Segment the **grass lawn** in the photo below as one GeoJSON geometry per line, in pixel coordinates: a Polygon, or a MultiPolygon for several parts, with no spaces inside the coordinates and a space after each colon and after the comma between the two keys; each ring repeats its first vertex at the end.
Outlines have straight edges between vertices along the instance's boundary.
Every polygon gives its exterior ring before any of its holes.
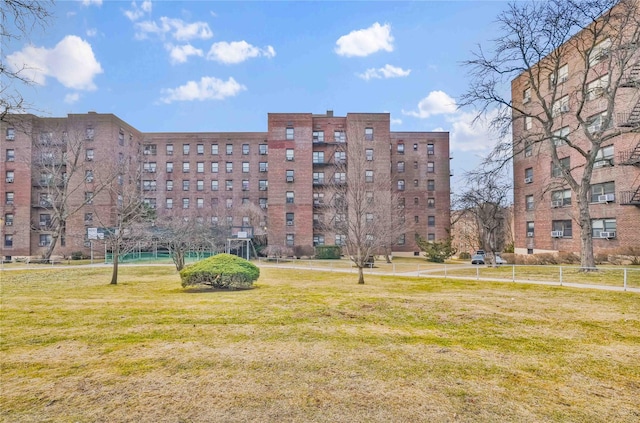
{"type": "Polygon", "coordinates": [[[1,327],[0,420],[8,422],[447,422],[634,422],[640,421],[640,298],[638,294],[531,285],[434,279],[366,276],[366,285],[357,285],[355,274],[265,268],[254,290],[229,292],[182,289],[174,267],[122,267],[119,286],[109,286],[110,268],[66,268],[0,272],[1,300],[1,327]]]}

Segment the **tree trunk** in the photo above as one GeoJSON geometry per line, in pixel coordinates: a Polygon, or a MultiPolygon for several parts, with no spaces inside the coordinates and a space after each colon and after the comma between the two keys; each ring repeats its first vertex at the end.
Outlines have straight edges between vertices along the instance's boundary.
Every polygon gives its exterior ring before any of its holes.
{"type": "Polygon", "coordinates": [[[593,250],[592,228],[591,217],[589,209],[589,203],[586,201],[579,201],[579,220],[581,244],[581,271],[587,271],[595,269],[595,262],[593,250]]]}
{"type": "Polygon", "coordinates": [[[364,276],[363,267],[359,266],[358,267],[358,284],[364,284],[364,276]]]}
{"type": "Polygon", "coordinates": [[[113,249],[112,250],[113,268],[112,272],[112,276],[110,284],[115,285],[117,285],[118,275],[119,253],[119,243],[116,242],[113,249]]]}

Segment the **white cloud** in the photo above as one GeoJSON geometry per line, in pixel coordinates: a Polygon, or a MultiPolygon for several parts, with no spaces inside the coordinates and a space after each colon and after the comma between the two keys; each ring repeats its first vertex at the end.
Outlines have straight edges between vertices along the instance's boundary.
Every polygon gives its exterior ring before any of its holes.
{"type": "Polygon", "coordinates": [[[418,103],[418,111],[408,111],[402,110],[403,114],[420,118],[422,119],[427,118],[433,115],[444,114],[451,114],[456,112],[457,107],[454,99],[444,92],[442,91],[432,91],[418,103]]]}
{"type": "Polygon", "coordinates": [[[189,81],[185,84],[174,89],[163,89],[162,92],[165,96],[161,98],[161,102],[169,104],[174,101],[192,101],[196,100],[200,101],[209,100],[221,100],[227,97],[232,97],[247,89],[244,85],[238,83],[231,77],[226,81],[213,77],[203,77],[198,81],[189,81]]]}
{"type": "Polygon", "coordinates": [[[126,10],[123,12],[126,17],[132,21],[135,21],[141,18],[146,14],[150,13],[152,9],[152,2],[149,0],[144,0],[139,8],[135,1],[132,1],[131,6],[131,10],[126,10]]]}
{"type": "Polygon", "coordinates": [[[394,39],[391,35],[391,27],[389,24],[381,25],[377,22],[370,27],[366,29],[355,30],[346,35],[341,36],[337,41],[335,51],[339,55],[348,57],[357,56],[362,57],[367,56],[380,50],[384,50],[389,52],[393,51],[393,43],[394,39]]]}
{"type": "Polygon", "coordinates": [[[261,49],[250,44],[243,40],[244,41],[222,42],[213,43],[207,55],[207,60],[214,60],[226,64],[235,64],[240,63],[250,58],[261,56],[271,58],[276,55],[275,50],[272,46],[268,46],[263,49],[261,49]]]}
{"type": "Polygon", "coordinates": [[[76,102],[80,99],[80,97],[79,93],[70,93],[72,94],[67,94],[64,99],[64,102],[68,104],[72,104],[76,102]]]}
{"type": "Polygon", "coordinates": [[[97,75],[104,72],[100,64],[96,59],[89,43],[76,36],[68,35],[52,49],[47,49],[43,47],[28,46],[23,49],[8,56],[7,61],[14,70],[24,69],[23,75],[37,84],[44,85],[47,77],[53,77],[66,87],[78,90],[92,90],[96,89],[93,79],[97,75]]]}
{"type": "Polygon", "coordinates": [[[458,113],[446,119],[451,123],[451,131],[450,138],[452,151],[460,151],[465,152],[469,151],[482,152],[489,152],[494,146],[496,142],[496,133],[490,127],[490,121],[496,117],[497,111],[489,113],[481,119],[475,119],[477,113],[462,112],[458,113]]]}
{"type": "Polygon", "coordinates": [[[213,33],[206,22],[198,21],[200,22],[187,23],[180,19],[161,17],[159,23],[152,21],[146,21],[135,23],[136,32],[135,37],[138,39],[146,39],[153,34],[163,38],[166,34],[170,34],[175,39],[179,41],[187,41],[193,39],[208,39],[212,37],[213,33]]]}
{"type": "Polygon", "coordinates": [[[376,69],[374,68],[367,69],[363,74],[357,74],[357,76],[365,80],[375,79],[404,77],[408,76],[411,72],[411,70],[407,70],[387,64],[384,67],[376,69]]]}
{"type": "Polygon", "coordinates": [[[390,123],[392,125],[400,125],[402,124],[402,120],[398,118],[391,118],[390,123]]]}
{"type": "Polygon", "coordinates": [[[89,37],[93,37],[97,35],[97,29],[95,28],[90,28],[86,30],[86,35],[89,37]]]}
{"type": "Polygon", "coordinates": [[[103,0],[82,0],[82,5],[85,6],[90,6],[92,5],[101,6],[103,2],[103,0]]]}
{"type": "Polygon", "coordinates": [[[201,57],[204,55],[202,50],[195,47],[189,44],[178,46],[171,44],[166,44],[165,47],[170,53],[171,63],[174,64],[183,63],[187,62],[189,56],[197,56],[201,57]]]}

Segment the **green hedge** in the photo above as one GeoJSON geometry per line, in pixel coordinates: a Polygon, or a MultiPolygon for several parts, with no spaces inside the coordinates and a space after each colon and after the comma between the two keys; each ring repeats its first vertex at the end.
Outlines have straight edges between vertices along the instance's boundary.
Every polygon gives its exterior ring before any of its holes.
{"type": "Polygon", "coordinates": [[[316,259],[341,259],[341,247],[334,245],[328,245],[326,246],[315,246],[315,255],[316,259]]]}
{"type": "Polygon", "coordinates": [[[254,281],[258,279],[260,272],[258,267],[246,260],[234,255],[226,254],[219,254],[189,265],[180,271],[180,275],[183,287],[198,285],[208,285],[214,288],[225,289],[246,289],[251,287],[254,281]]]}

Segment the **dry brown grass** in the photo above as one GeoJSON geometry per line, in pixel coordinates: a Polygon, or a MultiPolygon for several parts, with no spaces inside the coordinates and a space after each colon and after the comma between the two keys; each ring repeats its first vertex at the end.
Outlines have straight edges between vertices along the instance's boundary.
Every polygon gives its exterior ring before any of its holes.
{"type": "Polygon", "coordinates": [[[414,422],[419,421],[506,422],[634,422],[639,420],[638,395],[640,391],[640,302],[638,294],[593,291],[540,286],[367,276],[367,285],[358,286],[353,275],[264,268],[255,290],[231,292],[182,291],[178,275],[171,267],[122,268],[121,285],[109,286],[109,269],[80,269],[0,272],[2,287],[2,352],[0,418],[8,422],[214,422],[414,422]]]}

